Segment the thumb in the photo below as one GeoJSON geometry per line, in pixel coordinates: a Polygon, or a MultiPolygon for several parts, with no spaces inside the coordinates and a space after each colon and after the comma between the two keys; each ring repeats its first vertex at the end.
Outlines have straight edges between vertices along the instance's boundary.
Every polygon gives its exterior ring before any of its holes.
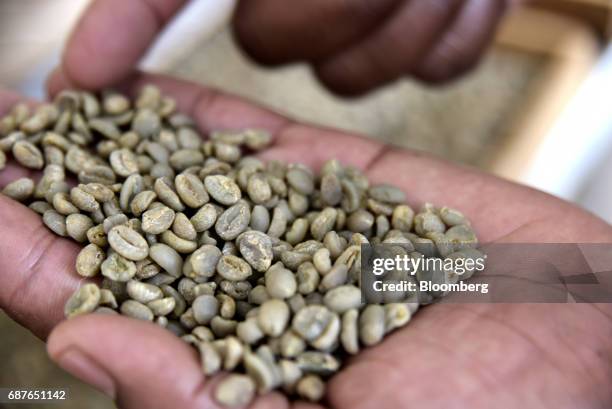
{"type": "Polygon", "coordinates": [[[50,335],[47,348],[50,356],[58,365],[68,372],[95,387],[117,401],[118,406],[124,409],[147,408],[151,409],[172,407],[189,408],[199,407],[216,408],[210,393],[213,383],[205,381],[195,350],[168,331],[154,324],[118,316],[90,315],[63,322],[50,335]]]}

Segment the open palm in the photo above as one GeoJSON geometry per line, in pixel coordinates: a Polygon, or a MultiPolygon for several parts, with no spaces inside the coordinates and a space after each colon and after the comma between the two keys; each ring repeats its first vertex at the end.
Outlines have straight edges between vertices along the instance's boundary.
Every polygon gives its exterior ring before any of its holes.
{"type": "MultiPolygon", "coordinates": [[[[611,360],[612,307],[592,304],[522,304],[502,305],[480,304],[444,304],[423,308],[408,326],[388,337],[380,345],[362,352],[331,380],[324,405],[335,408],[391,408],[400,407],[443,408],[462,407],[485,408],[546,407],[567,408],[608,407],[612,398],[607,388],[612,379],[611,360]]],[[[73,267],[79,246],[48,231],[33,211],[0,195],[0,307],[47,342],[49,353],[60,365],[114,397],[121,408],[216,408],[210,393],[219,378],[205,379],[193,348],[158,326],[117,316],[85,316],[60,324],[64,302],[81,282],[73,267]]],[[[173,79],[136,74],[129,83],[132,90],[147,82],[155,82],[164,92],[175,97],[183,111],[193,114],[202,130],[254,127],[269,129],[274,136],[273,146],[262,154],[263,158],[299,162],[318,168],[332,157],[363,169],[373,182],[390,182],[402,188],[414,207],[426,201],[459,208],[470,218],[482,242],[612,242],[612,228],[594,216],[548,195],[419,153],[389,147],[365,138],[299,124],[233,97],[173,79]]],[[[259,398],[252,407],[285,408],[291,405],[282,395],[275,393],[259,398]]],[[[27,172],[11,163],[0,175],[0,187],[27,172]]],[[[0,104],[5,110],[17,97],[3,93],[0,104]]],[[[55,91],[62,86],[62,77],[56,77],[50,84],[55,91]]],[[[296,403],[293,407],[311,407],[305,403],[296,403]]]]}

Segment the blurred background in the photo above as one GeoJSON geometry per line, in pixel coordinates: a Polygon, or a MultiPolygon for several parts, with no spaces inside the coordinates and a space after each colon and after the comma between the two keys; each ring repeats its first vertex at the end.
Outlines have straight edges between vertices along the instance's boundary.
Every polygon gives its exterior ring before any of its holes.
{"type": "MultiPolygon", "coordinates": [[[[608,182],[612,176],[612,50],[611,42],[612,0],[541,0],[508,16],[499,31],[494,46],[476,70],[465,77],[448,85],[433,88],[405,79],[360,99],[346,100],[334,97],[318,84],[307,67],[300,64],[272,70],[257,67],[245,58],[234,44],[227,26],[235,0],[193,0],[175,20],[143,62],[144,68],[177,76],[241,95],[301,120],[356,132],[400,146],[427,151],[453,161],[465,163],[575,202],[612,222],[612,191],[608,182]]],[[[58,63],[63,44],[71,28],[89,0],[0,0],[0,86],[43,99],[45,76],[58,63]]],[[[64,373],[48,361],[43,344],[0,312],[0,386],[69,387],[71,399],[57,408],[112,408],[112,402],[64,373]]],[[[26,409],[29,405],[21,404],[15,407],[26,409]]]]}

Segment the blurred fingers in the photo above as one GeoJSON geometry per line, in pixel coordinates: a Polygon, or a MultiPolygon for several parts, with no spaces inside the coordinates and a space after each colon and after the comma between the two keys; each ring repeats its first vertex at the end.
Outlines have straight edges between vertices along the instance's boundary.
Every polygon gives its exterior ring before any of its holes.
{"type": "MultiPolygon", "coordinates": [[[[214,391],[223,375],[205,380],[196,350],[170,332],[154,324],[120,316],[90,315],[63,322],[50,335],[47,347],[49,354],[61,367],[115,399],[122,409],[208,408],[213,409],[221,407],[213,398],[214,391]]],[[[283,409],[288,407],[287,399],[275,393],[258,398],[251,407],[256,408],[283,409]]]]}
{"type": "Polygon", "coordinates": [[[497,27],[505,11],[505,1],[490,1],[484,2],[477,0],[470,0],[461,11],[458,17],[439,41],[424,59],[414,74],[421,79],[430,82],[442,82],[464,73],[473,67],[478,61],[493,38],[497,27]]]}
{"type": "Polygon", "coordinates": [[[453,20],[458,8],[464,0],[420,0],[406,2],[394,13],[392,17],[367,38],[321,63],[316,66],[317,75],[328,87],[337,92],[348,95],[359,94],[399,78],[408,73],[415,67],[423,56],[439,39],[448,24],[453,20]]]}
{"type": "Polygon", "coordinates": [[[314,0],[295,2],[289,2],[285,0],[241,0],[238,5],[234,18],[234,31],[237,39],[245,50],[257,61],[268,64],[279,64],[299,60],[317,60],[328,56],[364,37],[392,12],[404,0],[314,0]]]}
{"type": "Polygon", "coordinates": [[[180,8],[185,4],[187,0],[98,0],[93,1],[77,25],[68,42],[62,62],[63,69],[73,84],[82,88],[95,89],[111,86],[124,79],[133,70],[159,33],[180,8]]]}

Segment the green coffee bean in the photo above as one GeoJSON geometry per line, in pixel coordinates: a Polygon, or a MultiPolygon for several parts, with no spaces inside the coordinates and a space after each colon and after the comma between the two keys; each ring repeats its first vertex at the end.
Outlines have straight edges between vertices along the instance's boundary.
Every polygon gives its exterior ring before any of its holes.
{"type": "Polygon", "coordinates": [[[33,169],[42,169],[44,165],[44,157],[39,148],[30,142],[25,140],[18,140],[13,144],[12,148],[12,152],[13,156],[18,163],[25,167],[33,169]]]}
{"type": "Polygon", "coordinates": [[[245,231],[250,221],[250,215],[249,206],[244,202],[238,202],[223,212],[218,218],[215,224],[215,230],[220,237],[225,240],[233,240],[244,231],[245,231]]]}
{"type": "Polygon", "coordinates": [[[29,178],[20,178],[6,185],[2,191],[3,194],[15,200],[20,201],[24,201],[28,199],[33,195],[34,191],[34,181],[29,178]]]}
{"type": "Polygon", "coordinates": [[[199,208],[209,201],[209,196],[201,180],[197,176],[189,174],[181,174],[176,177],[175,182],[176,189],[179,196],[183,203],[192,208],[199,208]]]}
{"type": "Polygon", "coordinates": [[[297,356],[296,362],[299,367],[304,373],[325,376],[331,375],[339,369],[340,364],[334,356],[328,353],[312,351],[306,351],[297,356]]]}
{"type": "Polygon", "coordinates": [[[240,189],[236,183],[225,175],[210,175],[203,180],[207,191],[214,200],[223,205],[235,205],[242,197],[240,189]]]}
{"type": "Polygon", "coordinates": [[[52,231],[56,234],[63,237],[67,236],[66,219],[64,216],[54,210],[47,210],[43,215],[43,223],[52,231]]]}
{"type": "Polygon", "coordinates": [[[362,343],[367,346],[371,346],[380,342],[385,332],[385,312],[383,307],[379,305],[368,305],[361,314],[359,318],[359,335],[362,343]]]}
{"type": "Polygon", "coordinates": [[[81,243],[87,241],[87,231],[93,226],[93,222],[90,217],[82,214],[72,214],[66,217],[66,226],[67,234],[76,241],[81,243]]]}
{"type": "Polygon", "coordinates": [[[272,239],[264,233],[257,231],[247,231],[238,237],[239,242],[238,247],[243,258],[257,271],[262,272],[267,270],[270,266],[273,258],[272,245],[272,239]]]}
{"type": "Polygon", "coordinates": [[[285,329],[289,320],[290,313],[289,308],[284,301],[277,299],[270,299],[262,304],[258,316],[258,323],[263,332],[268,336],[277,337],[281,335],[285,329]]]}
{"type": "Polygon", "coordinates": [[[233,408],[245,407],[254,397],[255,393],[255,384],[250,377],[243,375],[229,375],[218,385],[214,395],[217,402],[226,407],[233,408]]]}
{"type": "Polygon", "coordinates": [[[193,225],[187,216],[183,213],[177,213],[172,226],[172,230],[176,235],[185,240],[191,241],[195,241],[197,238],[197,233],[193,225]]]}
{"type": "Polygon", "coordinates": [[[300,265],[298,269],[296,277],[298,282],[298,290],[300,294],[306,295],[314,292],[317,288],[320,282],[320,276],[318,272],[312,263],[307,262],[300,265]]]}
{"type": "Polygon", "coordinates": [[[117,253],[111,253],[104,261],[101,265],[101,269],[102,275],[112,280],[120,282],[127,282],[135,276],[137,271],[135,263],[123,257],[117,253]]]}
{"type": "Polygon", "coordinates": [[[340,314],[341,314],[351,309],[359,308],[361,304],[361,291],[359,288],[352,285],[342,285],[329,290],[325,295],[323,299],[325,305],[331,310],[340,314]]]}
{"type": "Polygon", "coordinates": [[[148,321],[153,321],[154,315],[152,311],[145,305],[137,301],[133,300],[127,300],[122,303],[120,308],[121,314],[129,317],[141,320],[148,321]]]}
{"type": "Polygon", "coordinates": [[[216,315],[210,322],[211,328],[216,337],[220,338],[224,338],[230,335],[235,334],[236,330],[237,322],[234,320],[229,320],[216,315]]]}
{"type": "Polygon", "coordinates": [[[242,259],[233,255],[223,255],[219,260],[216,269],[218,274],[225,279],[231,281],[242,281],[251,276],[252,270],[250,265],[242,259]]]}
{"type": "Polygon", "coordinates": [[[169,230],[165,230],[161,235],[161,241],[174,249],[180,253],[184,254],[188,254],[194,252],[197,248],[197,242],[195,241],[186,240],[178,236],[173,232],[169,230]]]}
{"type": "Polygon", "coordinates": [[[158,206],[145,211],[142,215],[142,228],[144,232],[151,234],[160,234],[168,230],[174,221],[175,213],[171,208],[164,206],[158,206]]]}
{"type": "Polygon", "coordinates": [[[184,210],[185,208],[178,195],[169,184],[162,178],[157,178],[154,184],[154,190],[158,197],[160,201],[172,209],[179,212],[184,210]]]}
{"type": "Polygon", "coordinates": [[[127,282],[126,290],[129,296],[133,299],[143,304],[148,303],[152,301],[161,299],[164,296],[160,288],[151,284],[140,282],[135,280],[131,280],[127,282]]]}
{"type": "Polygon", "coordinates": [[[359,329],[358,325],[359,313],[357,309],[350,309],[343,314],[342,319],[342,324],[340,336],[340,340],[344,350],[350,354],[355,354],[359,352],[359,329]]]}
{"type": "Polygon", "coordinates": [[[332,289],[342,285],[346,283],[348,278],[348,266],[345,264],[337,264],[320,280],[319,289],[324,292],[332,289]]]}
{"type": "Polygon", "coordinates": [[[296,391],[299,396],[303,398],[312,402],[316,402],[322,399],[325,393],[325,385],[321,379],[321,378],[315,375],[307,375],[298,381],[296,385],[296,391]]]}
{"type": "Polygon", "coordinates": [[[218,314],[219,305],[218,301],[214,296],[210,295],[201,295],[194,299],[192,306],[194,317],[196,321],[200,324],[207,324],[218,314]]]}
{"type": "Polygon", "coordinates": [[[264,337],[264,333],[259,326],[257,317],[252,317],[238,323],[236,331],[237,335],[241,340],[247,344],[255,344],[264,337]]]}
{"type": "Polygon", "coordinates": [[[368,191],[368,195],[372,198],[380,202],[387,203],[396,204],[405,202],[406,198],[404,192],[397,188],[393,186],[383,184],[370,187],[368,191]]]}
{"type": "Polygon", "coordinates": [[[64,313],[67,318],[71,318],[76,316],[93,312],[98,307],[100,300],[100,289],[94,284],[84,284],[73,294],[65,304],[64,313]]]}
{"type": "Polygon", "coordinates": [[[161,122],[158,114],[151,109],[145,108],[139,109],[134,117],[132,124],[132,129],[139,135],[143,138],[149,138],[159,133],[161,126],[161,122]]]}
{"type": "Polygon", "coordinates": [[[314,220],[311,225],[310,229],[311,233],[316,240],[322,240],[327,233],[332,230],[336,221],[337,211],[333,208],[328,207],[323,210],[319,214],[314,220]]]}
{"type": "Polygon", "coordinates": [[[138,233],[132,229],[124,225],[120,225],[112,228],[108,234],[108,241],[110,246],[119,254],[129,260],[138,261],[147,257],[149,253],[149,246],[145,239],[138,233]]]}
{"type": "Polygon", "coordinates": [[[279,385],[283,381],[275,374],[275,368],[259,356],[248,351],[245,351],[244,358],[244,364],[247,374],[254,380],[257,385],[257,389],[260,394],[263,394],[270,391],[279,385]]]}
{"type": "Polygon", "coordinates": [[[149,190],[145,190],[135,195],[130,204],[130,209],[132,213],[136,216],[141,216],[145,212],[146,212],[157,197],[156,193],[149,190]]]}
{"type": "Polygon", "coordinates": [[[297,283],[295,277],[291,271],[283,267],[282,263],[277,263],[268,269],[265,274],[265,283],[266,289],[269,295],[274,298],[284,299],[293,296],[297,289],[297,283]]]}
{"type": "Polygon", "coordinates": [[[321,336],[330,323],[334,318],[334,314],[324,306],[318,305],[310,305],[303,308],[296,313],[292,321],[292,329],[304,339],[309,342],[313,341],[321,336]]]}
{"type": "Polygon", "coordinates": [[[112,291],[111,291],[107,289],[100,289],[100,300],[99,305],[103,306],[107,306],[114,309],[118,307],[118,304],[115,296],[112,291]]]}

